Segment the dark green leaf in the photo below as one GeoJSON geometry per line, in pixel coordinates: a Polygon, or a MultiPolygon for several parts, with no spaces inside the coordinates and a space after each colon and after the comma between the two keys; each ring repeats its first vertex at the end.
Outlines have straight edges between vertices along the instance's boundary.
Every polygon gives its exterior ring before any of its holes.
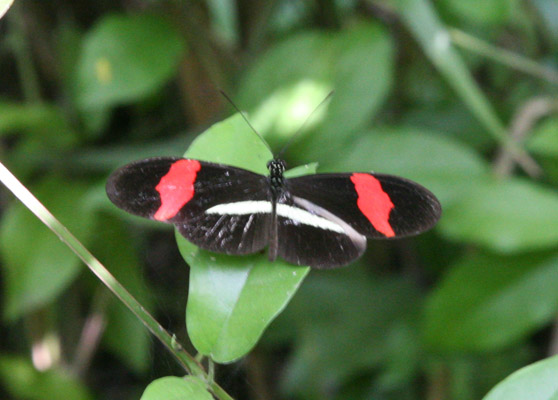
{"type": "Polygon", "coordinates": [[[430,346],[439,350],[495,350],[511,344],[517,341],[548,323],[554,318],[558,310],[558,257],[535,254],[507,257],[485,254],[480,254],[467,257],[451,268],[448,274],[429,298],[425,312],[425,337],[430,346]]]}
{"type": "Polygon", "coordinates": [[[85,37],[81,56],[77,68],[76,92],[78,101],[83,109],[95,110],[140,100],[156,91],[174,74],[183,50],[182,39],[167,21],[153,15],[144,14],[131,16],[123,15],[111,15],[103,18],[85,37]]]}
{"type": "MultiPolygon", "coordinates": [[[[21,204],[17,202],[6,212],[0,230],[0,249],[4,261],[5,283],[5,318],[14,319],[53,300],[67,287],[81,270],[79,259],[41,222],[21,204]]],[[[89,187],[82,183],[52,177],[45,180],[31,190],[56,217],[81,241],[87,241],[91,234],[93,223],[93,212],[84,201],[89,187]]]]}
{"type": "Polygon", "coordinates": [[[39,372],[28,360],[12,356],[2,355],[0,358],[0,381],[4,389],[15,398],[29,400],[59,400],[62,393],[65,400],[92,400],[93,396],[89,392],[86,387],[73,376],[67,372],[61,369],[54,369],[44,372],[39,372]]]}
{"type": "MultiPolygon", "coordinates": [[[[148,295],[148,289],[143,282],[131,235],[125,231],[114,217],[103,215],[96,222],[94,242],[92,247],[97,257],[110,271],[115,277],[147,310],[151,309],[151,299],[148,295]]],[[[107,324],[103,339],[112,352],[118,356],[120,360],[134,370],[140,373],[145,371],[149,364],[150,359],[149,354],[151,343],[147,329],[130,310],[111,294],[107,293],[112,299],[107,311],[107,324]]]]}
{"type": "Polygon", "coordinates": [[[478,244],[500,252],[513,252],[547,248],[558,244],[558,229],[553,229],[558,223],[558,195],[554,190],[550,190],[533,182],[521,179],[510,179],[503,181],[489,179],[487,180],[469,180],[466,193],[444,208],[443,216],[438,225],[439,230],[450,239],[478,244]]]}

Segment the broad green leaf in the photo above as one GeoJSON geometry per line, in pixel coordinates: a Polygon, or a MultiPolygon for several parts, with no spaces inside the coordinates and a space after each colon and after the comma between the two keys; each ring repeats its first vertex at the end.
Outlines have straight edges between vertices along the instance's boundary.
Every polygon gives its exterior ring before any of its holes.
{"type": "Polygon", "coordinates": [[[533,400],[558,400],[558,356],[554,356],[527,366],[517,371],[500,383],[485,396],[482,400],[522,400],[526,399],[533,400]]]}
{"type": "Polygon", "coordinates": [[[12,102],[0,101],[0,136],[8,134],[19,133],[24,133],[29,137],[49,146],[67,146],[75,143],[76,139],[75,133],[71,129],[60,109],[48,104],[20,104],[12,102]]]}
{"type": "Polygon", "coordinates": [[[467,192],[463,197],[454,201],[444,208],[444,214],[438,225],[439,231],[452,240],[475,243],[500,252],[510,252],[523,251],[547,248],[558,244],[558,196],[555,190],[548,189],[536,183],[517,178],[503,181],[492,179],[476,181],[474,185],[469,184],[467,192]]]}
{"type": "Polygon", "coordinates": [[[371,171],[402,176],[416,181],[431,190],[441,201],[444,206],[452,200],[462,198],[467,192],[467,188],[472,179],[488,176],[488,168],[480,157],[465,144],[437,134],[422,130],[403,127],[393,128],[379,128],[366,132],[346,150],[345,157],[335,160],[326,165],[325,169],[339,171],[371,171]]]}
{"type": "Polygon", "coordinates": [[[29,400],[59,400],[62,393],[65,400],[92,400],[93,396],[89,392],[86,387],[73,376],[64,370],[52,369],[45,372],[38,372],[28,359],[12,356],[2,355],[0,358],[0,381],[2,388],[14,398],[29,400]]]}
{"type": "Polygon", "coordinates": [[[542,155],[558,157],[558,117],[554,117],[546,120],[539,125],[533,132],[527,144],[528,149],[533,152],[542,155]]]}
{"type": "Polygon", "coordinates": [[[445,0],[438,3],[441,6],[448,9],[458,18],[467,20],[471,23],[476,25],[480,24],[487,25],[501,24],[505,22],[509,19],[517,5],[516,0],[445,0]]]}
{"type": "Polygon", "coordinates": [[[238,100],[241,105],[253,111],[252,118],[254,125],[269,140],[273,147],[285,145],[288,139],[300,128],[312,112],[331,90],[336,90],[331,99],[314,113],[304,128],[301,137],[297,138],[296,154],[288,153],[304,161],[320,161],[337,152],[337,148],[354,135],[356,130],[367,125],[374,116],[387,96],[392,84],[393,68],[393,46],[390,36],[380,25],[372,23],[358,23],[334,35],[324,32],[308,32],[293,36],[268,51],[244,77],[238,100]]]}
{"type": "Polygon", "coordinates": [[[82,53],[77,66],[76,87],[77,101],[84,110],[96,110],[137,101],[149,96],[162,87],[174,74],[183,51],[183,43],[181,37],[167,21],[154,15],[143,14],[130,16],[126,15],[111,15],[103,18],[84,38],[82,53]]]}
{"type": "MultiPolygon", "coordinates": [[[[255,345],[267,326],[282,310],[296,291],[309,269],[290,265],[280,260],[269,262],[265,254],[258,254],[247,256],[226,256],[201,250],[187,241],[177,233],[177,240],[181,253],[191,268],[189,294],[186,316],[189,337],[198,351],[218,362],[231,362],[245,355],[255,345]]],[[[199,159],[238,166],[263,174],[267,174],[266,163],[271,158],[271,154],[263,142],[250,129],[242,118],[238,114],[212,127],[198,138],[187,151],[186,156],[199,159]]]]}
{"type": "Polygon", "coordinates": [[[426,306],[424,320],[424,335],[429,345],[438,350],[452,350],[456,351],[479,350],[487,351],[500,349],[515,342],[552,321],[558,311],[558,256],[535,254],[508,257],[486,254],[478,254],[467,257],[453,266],[434,292],[430,296],[426,306]]]}
{"type": "MultiPolygon", "coordinates": [[[[136,256],[132,238],[129,232],[125,231],[117,219],[106,215],[102,215],[96,219],[96,228],[94,234],[92,249],[97,258],[107,266],[115,277],[147,310],[151,309],[151,299],[148,295],[148,289],[143,281],[139,267],[139,262],[136,256]]],[[[103,339],[108,348],[125,364],[138,373],[144,372],[149,365],[151,343],[148,331],[138,318],[115,297],[107,293],[110,297],[111,302],[107,310],[107,323],[103,339]]]]}
{"type": "MultiPolygon", "coordinates": [[[[81,270],[79,259],[41,222],[19,202],[7,210],[0,228],[0,250],[4,263],[5,288],[3,293],[5,301],[4,318],[14,319],[55,299],[73,280],[81,270]]],[[[82,242],[86,242],[90,236],[93,224],[93,213],[84,202],[89,187],[82,183],[54,177],[49,177],[31,189],[38,199],[82,242]]]]}
{"type": "Polygon", "coordinates": [[[177,234],[181,253],[191,267],[189,293],[186,317],[186,323],[190,340],[199,352],[221,363],[231,362],[243,356],[253,348],[267,326],[283,309],[294,294],[309,270],[307,267],[296,267],[279,260],[268,262],[266,255],[230,256],[211,253],[200,250],[177,234]]]}
{"type": "Polygon", "coordinates": [[[160,378],[150,383],[145,390],[140,400],[212,400],[213,398],[211,394],[206,390],[206,385],[198,377],[188,376],[183,378],[175,377],[166,377],[160,378]]]}

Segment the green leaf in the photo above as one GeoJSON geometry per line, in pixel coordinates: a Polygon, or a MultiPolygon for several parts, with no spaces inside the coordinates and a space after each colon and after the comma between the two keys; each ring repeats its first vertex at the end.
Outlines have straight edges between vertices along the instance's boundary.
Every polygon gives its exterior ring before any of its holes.
{"type": "Polygon", "coordinates": [[[268,51],[244,77],[238,98],[239,104],[253,111],[252,121],[257,129],[264,134],[273,146],[284,145],[289,137],[297,131],[331,89],[335,90],[333,97],[313,114],[297,143],[295,156],[304,155],[304,161],[321,161],[337,151],[337,147],[355,135],[355,131],[367,125],[386,98],[392,85],[393,73],[393,46],[390,36],[379,24],[359,23],[335,35],[323,32],[308,32],[293,36],[268,51]]]}
{"type": "Polygon", "coordinates": [[[6,390],[13,398],[29,400],[60,400],[62,392],[64,400],[89,400],[94,398],[88,391],[87,388],[72,375],[63,370],[53,369],[43,372],[38,372],[28,360],[19,357],[3,355],[0,358],[0,380],[2,388],[6,390]]]}
{"type": "Polygon", "coordinates": [[[488,25],[501,24],[505,22],[509,19],[517,5],[517,2],[513,0],[443,0],[440,5],[447,7],[453,14],[460,18],[467,20],[473,24],[479,24],[488,25]]]}
{"type": "Polygon", "coordinates": [[[533,400],[554,400],[558,399],[558,356],[554,356],[527,366],[514,373],[499,384],[486,395],[482,400],[522,400],[526,399],[533,400]]]}
{"type": "Polygon", "coordinates": [[[438,350],[466,351],[471,350],[496,350],[514,343],[548,323],[554,318],[558,310],[558,255],[548,256],[535,254],[507,257],[488,254],[478,254],[467,257],[453,266],[434,292],[430,296],[425,309],[424,332],[426,340],[430,346],[438,350]]]}
{"type": "Polygon", "coordinates": [[[362,270],[351,268],[312,274],[307,280],[297,296],[277,321],[274,328],[280,325],[291,331],[296,341],[296,348],[287,366],[281,387],[291,397],[295,393],[301,398],[322,398],[325,391],[332,387],[338,387],[346,380],[362,371],[387,369],[381,379],[386,386],[412,376],[418,360],[419,342],[408,325],[410,317],[416,313],[420,298],[415,287],[401,279],[386,279],[374,281],[362,270]],[[399,369],[402,364],[398,357],[405,358],[405,365],[399,369]]]}
{"type": "Polygon", "coordinates": [[[76,139],[75,133],[71,129],[60,109],[54,106],[47,104],[22,104],[4,101],[0,101],[0,135],[19,133],[23,133],[30,137],[40,141],[43,145],[47,145],[51,147],[54,145],[64,147],[75,143],[76,139]]]}
{"type": "Polygon", "coordinates": [[[543,122],[533,131],[532,135],[527,143],[527,148],[531,151],[538,154],[548,156],[558,156],[558,117],[554,117],[547,119],[543,122]]]}
{"type": "MultiPolygon", "coordinates": [[[[101,262],[108,267],[117,280],[148,310],[152,309],[151,299],[148,294],[148,289],[142,278],[132,238],[129,232],[123,229],[119,220],[114,217],[106,215],[100,215],[96,221],[96,228],[94,234],[93,252],[101,262]]],[[[111,295],[107,294],[112,297],[107,312],[107,323],[103,339],[108,348],[125,364],[138,373],[145,372],[149,365],[151,343],[148,331],[138,318],[116,298],[111,295]]]]}
{"type": "MultiPolygon", "coordinates": [[[[73,280],[81,270],[79,259],[41,222],[18,201],[6,212],[0,228],[0,251],[4,261],[5,285],[5,318],[14,319],[55,299],[73,280]]],[[[92,230],[93,220],[93,212],[85,204],[84,199],[89,188],[86,184],[50,176],[32,189],[37,198],[82,242],[86,242],[92,230]]]]}
{"type": "Polygon", "coordinates": [[[468,191],[468,184],[473,179],[488,176],[488,168],[480,157],[466,145],[455,140],[423,130],[403,127],[393,128],[384,127],[365,132],[361,137],[351,145],[341,159],[336,159],[326,165],[325,169],[335,171],[370,171],[398,175],[414,180],[431,190],[441,201],[444,206],[455,199],[461,199],[468,191]]]}
{"type": "MultiPolygon", "coordinates": [[[[189,294],[186,317],[188,331],[191,341],[200,353],[210,356],[217,362],[231,362],[245,355],[256,343],[267,326],[282,310],[294,294],[309,270],[307,267],[296,267],[281,261],[269,262],[265,253],[247,256],[228,256],[200,250],[177,233],[177,240],[181,253],[191,268],[189,294]]],[[[250,129],[238,114],[212,127],[197,139],[187,151],[186,156],[204,160],[233,165],[267,175],[266,163],[272,156],[262,141],[250,129]]]]}
{"type": "Polygon", "coordinates": [[[140,400],[212,400],[213,398],[210,393],[206,390],[205,384],[197,377],[189,376],[184,378],[174,377],[166,377],[160,378],[154,381],[147,386],[140,400]]]}
{"type": "Polygon", "coordinates": [[[183,42],[179,35],[167,21],[154,15],[143,14],[130,16],[126,15],[111,15],[102,19],[85,37],[81,56],[77,66],[76,93],[78,102],[83,109],[96,110],[137,101],[142,99],[160,89],[174,74],[183,51],[183,42]]]}
{"type": "Polygon", "coordinates": [[[438,229],[449,238],[453,240],[475,243],[500,252],[511,252],[543,249],[558,244],[558,230],[549,228],[558,225],[558,193],[532,182],[520,179],[511,179],[504,181],[493,179],[475,181],[473,186],[469,183],[466,195],[445,207],[443,216],[438,225],[438,229]]]}
{"type": "Polygon", "coordinates": [[[490,103],[473,78],[464,61],[451,42],[450,34],[437,13],[431,1],[425,0],[392,0],[392,4],[396,7],[408,29],[422,47],[425,54],[451,86],[473,114],[493,137],[500,142],[507,142],[507,137],[506,129],[490,103]]]}

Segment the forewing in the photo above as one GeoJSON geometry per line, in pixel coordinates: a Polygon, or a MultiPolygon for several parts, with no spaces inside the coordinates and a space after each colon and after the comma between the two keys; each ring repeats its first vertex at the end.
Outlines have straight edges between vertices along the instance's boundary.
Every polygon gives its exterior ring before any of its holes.
{"type": "Polygon", "coordinates": [[[263,249],[267,242],[270,213],[260,206],[259,212],[251,212],[250,205],[253,201],[268,202],[268,187],[267,178],[246,170],[224,165],[183,158],[152,158],[129,164],[114,172],[110,177],[107,184],[107,194],[111,201],[119,207],[133,214],[156,220],[175,224],[182,235],[200,247],[212,251],[233,254],[251,253],[263,249]],[[230,204],[245,204],[242,213],[207,213],[214,207],[230,204]]]}
{"type": "Polygon", "coordinates": [[[415,182],[396,176],[368,173],[343,173],[341,174],[321,174],[301,176],[287,181],[288,189],[292,195],[309,201],[325,209],[340,218],[360,233],[371,238],[391,238],[415,235],[432,228],[441,216],[441,204],[430,191],[415,182]]]}

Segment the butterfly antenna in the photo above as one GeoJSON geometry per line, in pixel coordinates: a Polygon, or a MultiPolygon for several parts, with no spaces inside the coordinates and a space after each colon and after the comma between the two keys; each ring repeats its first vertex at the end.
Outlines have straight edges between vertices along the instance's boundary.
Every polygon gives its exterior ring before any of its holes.
{"type": "Polygon", "coordinates": [[[272,154],[273,152],[269,145],[264,139],[261,135],[253,126],[242,111],[241,111],[233,101],[223,90],[219,90],[220,92],[223,96],[234,108],[242,117],[255,134],[256,134],[269,150],[272,154]]]}
{"type": "Polygon", "coordinates": [[[321,108],[332,96],[334,93],[334,89],[328,93],[328,94],[314,109],[305,120],[299,128],[291,137],[287,142],[276,155],[275,158],[281,158],[287,149],[299,135],[303,130],[315,114],[317,110],[321,108]]]}

